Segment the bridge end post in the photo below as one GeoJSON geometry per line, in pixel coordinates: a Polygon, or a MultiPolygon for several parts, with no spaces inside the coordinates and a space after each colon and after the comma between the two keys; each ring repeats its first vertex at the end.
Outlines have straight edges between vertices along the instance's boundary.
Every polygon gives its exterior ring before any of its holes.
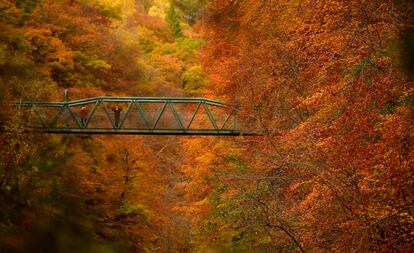
{"type": "Polygon", "coordinates": [[[234,124],[233,122],[234,130],[237,131],[238,129],[238,123],[237,120],[238,122],[238,117],[237,113],[238,115],[238,110],[237,105],[234,109],[234,124]]]}
{"type": "Polygon", "coordinates": [[[66,88],[64,91],[64,127],[67,128],[68,128],[68,104],[67,106],[68,98],[68,91],[66,88]]]}

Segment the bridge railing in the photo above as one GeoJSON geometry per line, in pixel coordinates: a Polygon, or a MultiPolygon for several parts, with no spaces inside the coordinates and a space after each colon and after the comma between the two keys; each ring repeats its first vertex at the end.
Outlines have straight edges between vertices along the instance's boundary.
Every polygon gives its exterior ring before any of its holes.
{"type": "Polygon", "coordinates": [[[99,133],[152,134],[177,134],[200,135],[238,135],[243,134],[238,127],[237,111],[228,107],[222,102],[203,98],[161,97],[95,97],[86,99],[60,102],[42,102],[20,101],[16,103],[23,111],[28,126],[36,131],[55,133],[99,133]]]}

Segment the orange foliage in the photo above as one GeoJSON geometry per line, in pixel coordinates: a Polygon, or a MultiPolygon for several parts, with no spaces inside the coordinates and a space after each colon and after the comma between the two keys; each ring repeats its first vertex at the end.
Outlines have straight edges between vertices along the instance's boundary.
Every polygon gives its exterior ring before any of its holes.
{"type": "MultiPolygon", "coordinates": [[[[214,1],[210,2],[210,15],[205,21],[207,43],[201,54],[204,67],[209,74],[211,84],[207,92],[223,99],[241,109],[241,116],[251,129],[258,130],[266,136],[257,139],[243,156],[248,158],[247,164],[253,167],[260,175],[265,175],[274,168],[283,168],[289,177],[277,190],[283,191],[283,195],[269,193],[269,199],[264,202],[271,205],[271,198],[278,199],[284,217],[294,217],[291,236],[280,227],[296,246],[312,252],[387,251],[404,252],[412,248],[414,179],[412,168],[414,163],[413,114],[413,82],[405,76],[400,63],[399,41],[405,30],[413,28],[414,5],[410,2],[380,1],[337,1],[333,0],[301,1],[214,1]]],[[[190,184],[202,185],[197,179],[208,168],[199,168],[200,174],[194,176],[190,184]]],[[[250,188],[249,184],[241,184],[240,194],[250,188]]],[[[230,218],[222,217],[222,222],[231,223],[230,218]]],[[[277,246],[267,242],[259,247],[277,246]]],[[[254,206],[244,206],[253,210],[254,206]]]]}

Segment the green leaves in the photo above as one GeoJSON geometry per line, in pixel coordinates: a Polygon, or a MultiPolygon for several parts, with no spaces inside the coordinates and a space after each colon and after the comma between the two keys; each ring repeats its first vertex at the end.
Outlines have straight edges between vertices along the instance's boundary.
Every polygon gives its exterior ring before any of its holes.
{"type": "Polygon", "coordinates": [[[148,222],[150,221],[150,213],[149,209],[145,206],[141,204],[137,204],[123,203],[121,207],[117,210],[116,216],[118,219],[122,219],[127,218],[133,216],[139,216],[143,221],[148,222]]]}
{"type": "Polygon", "coordinates": [[[102,15],[108,18],[113,19],[121,20],[122,18],[122,14],[121,5],[119,4],[111,4],[104,2],[106,1],[92,0],[82,0],[80,1],[83,5],[88,6],[94,6],[100,13],[102,15]]]}
{"type": "Polygon", "coordinates": [[[183,33],[182,32],[180,23],[180,19],[177,15],[176,11],[175,10],[175,4],[172,2],[174,1],[170,1],[169,9],[168,9],[165,20],[169,23],[171,31],[173,35],[173,37],[177,39],[183,37],[183,33]]]}
{"type": "Polygon", "coordinates": [[[20,9],[21,9],[26,13],[30,13],[34,11],[37,6],[43,2],[43,0],[17,0],[16,2],[16,6],[20,9]]]}
{"type": "Polygon", "coordinates": [[[203,72],[202,71],[200,66],[193,66],[184,72],[183,77],[183,84],[185,91],[186,91],[190,94],[196,96],[202,94],[203,89],[207,86],[207,81],[205,76],[203,72]]]}
{"type": "Polygon", "coordinates": [[[181,11],[183,14],[183,18],[189,25],[193,25],[196,23],[197,19],[202,18],[203,15],[208,1],[206,0],[173,0],[174,2],[181,11]]]}
{"type": "Polygon", "coordinates": [[[388,102],[380,109],[379,113],[383,114],[385,115],[394,113],[398,108],[399,107],[407,107],[413,110],[414,102],[414,96],[412,95],[408,95],[406,96],[402,96],[399,98],[397,102],[393,101],[390,101],[388,102]]]}
{"type": "Polygon", "coordinates": [[[94,55],[88,55],[80,51],[76,51],[75,54],[75,60],[78,65],[76,66],[82,71],[91,71],[89,70],[96,71],[100,71],[104,72],[110,69],[112,67],[104,60],[99,58],[98,56],[94,55]]]}

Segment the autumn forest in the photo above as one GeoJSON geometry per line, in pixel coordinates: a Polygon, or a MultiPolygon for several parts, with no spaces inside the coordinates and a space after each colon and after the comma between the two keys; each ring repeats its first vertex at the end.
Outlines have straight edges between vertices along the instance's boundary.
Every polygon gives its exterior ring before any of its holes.
{"type": "MultiPolygon", "coordinates": [[[[0,0],[0,253],[117,253],[132,252],[199,253],[382,252],[414,252],[414,1],[408,0],[58,0],[0,0]],[[20,101],[63,101],[65,90],[70,101],[99,97],[204,98],[225,103],[229,113],[237,113],[239,128],[249,134],[233,136],[196,136],[121,134],[55,134],[33,131],[20,101]]],[[[84,129],[89,121],[79,113],[84,129]]],[[[123,116],[128,109],[121,104],[123,116]]]]}

